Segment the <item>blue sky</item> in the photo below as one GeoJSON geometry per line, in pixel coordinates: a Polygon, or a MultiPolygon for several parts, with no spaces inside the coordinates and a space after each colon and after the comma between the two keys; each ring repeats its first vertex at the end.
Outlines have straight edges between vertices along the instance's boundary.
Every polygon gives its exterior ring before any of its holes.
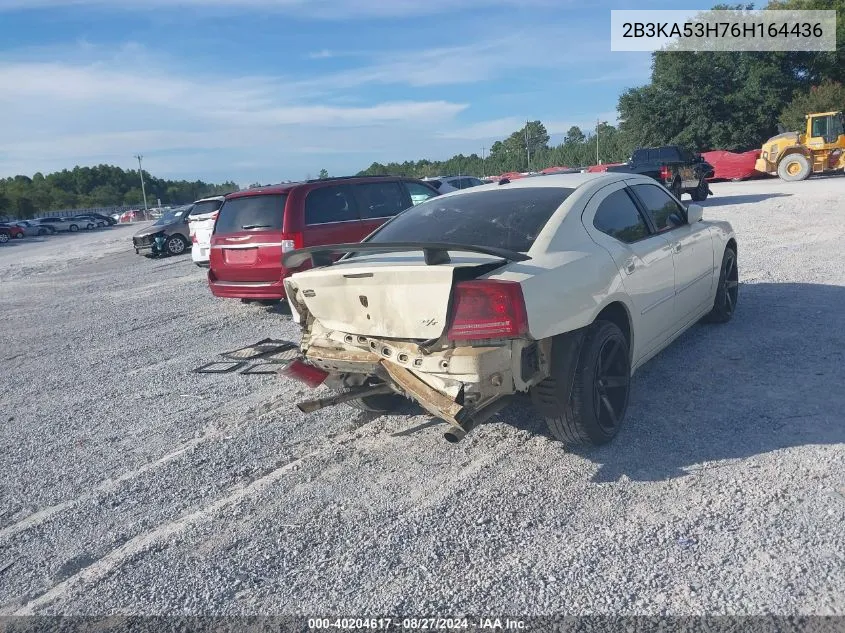
{"type": "MultiPolygon", "coordinates": [[[[0,143],[0,175],[45,173],[76,165],[115,164],[127,168],[138,166],[132,155],[144,154],[144,168],[156,176],[217,181],[232,179],[242,185],[316,176],[322,167],[334,175],[351,174],[373,163],[476,153],[520,127],[526,119],[542,119],[556,141],[572,124],[592,128],[597,117],[615,123],[617,97],[624,89],[648,82],[650,54],[610,52],[610,8],[675,8],[675,2],[529,0],[0,0],[0,116],[5,123],[0,143]]],[[[685,9],[709,6],[696,1],[685,9]]]]}

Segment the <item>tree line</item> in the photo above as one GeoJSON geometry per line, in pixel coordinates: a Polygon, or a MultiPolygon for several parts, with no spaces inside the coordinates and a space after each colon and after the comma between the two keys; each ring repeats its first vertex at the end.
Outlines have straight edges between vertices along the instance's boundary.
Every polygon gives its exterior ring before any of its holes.
{"type": "MultiPolygon", "coordinates": [[[[741,152],[759,148],[765,140],[779,132],[804,130],[804,114],[821,111],[843,110],[845,102],[845,0],[771,0],[765,9],[837,10],[837,50],[829,52],[788,52],[660,51],[653,53],[651,78],[647,85],[626,90],[619,97],[617,108],[619,119],[618,128],[605,122],[587,132],[573,126],[560,144],[550,146],[548,133],[540,121],[534,121],[495,144],[485,159],[474,153],[468,156],[460,154],[443,161],[424,160],[373,164],[359,174],[385,173],[418,177],[461,174],[496,175],[512,171],[540,170],[552,166],[584,167],[592,164],[625,161],[636,147],[678,144],[698,152],[718,149],[741,152]]],[[[753,10],[753,5],[715,5],[714,10],[753,10]]]]}
{"type": "MultiPolygon", "coordinates": [[[[39,172],[30,177],[22,175],[0,179],[0,215],[27,219],[52,210],[116,206],[125,205],[143,207],[143,197],[139,172],[109,165],[100,165],[93,167],[80,167],[44,175],[39,172]]],[[[143,171],[148,206],[155,206],[157,198],[164,204],[185,204],[204,197],[239,190],[236,183],[209,184],[202,181],[169,180],[155,177],[143,171]]]]}

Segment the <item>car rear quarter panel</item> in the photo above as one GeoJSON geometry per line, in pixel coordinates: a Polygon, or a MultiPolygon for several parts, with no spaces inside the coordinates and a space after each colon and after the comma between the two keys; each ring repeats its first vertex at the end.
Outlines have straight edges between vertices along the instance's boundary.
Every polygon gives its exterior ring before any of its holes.
{"type": "Polygon", "coordinates": [[[621,301],[631,313],[629,300],[624,290],[618,269],[609,254],[592,240],[581,223],[581,215],[588,201],[609,182],[600,180],[580,186],[552,216],[538,236],[529,252],[531,260],[512,264],[490,278],[510,279],[521,283],[526,304],[530,334],[538,340],[588,326],[604,307],[614,301],[621,301]]]}
{"type": "Polygon", "coordinates": [[[592,323],[603,308],[614,301],[621,301],[631,311],[618,271],[610,256],[602,252],[581,250],[549,254],[529,261],[512,264],[506,270],[490,278],[517,281],[522,285],[531,336],[536,339],[544,339],[584,327],[592,323]]]}

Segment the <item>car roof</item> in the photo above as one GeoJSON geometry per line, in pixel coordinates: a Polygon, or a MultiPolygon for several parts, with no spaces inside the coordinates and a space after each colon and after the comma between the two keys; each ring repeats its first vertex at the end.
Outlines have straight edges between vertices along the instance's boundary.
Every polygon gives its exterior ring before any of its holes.
{"type": "Polygon", "coordinates": [[[212,196],[196,200],[193,204],[194,204],[211,201],[221,201],[225,200],[226,195],[220,195],[218,196],[212,196]]]}
{"type": "Polygon", "coordinates": [[[355,176],[333,177],[325,179],[316,179],[271,185],[263,187],[257,187],[236,192],[231,193],[226,196],[227,200],[236,198],[260,195],[282,194],[288,193],[293,189],[301,187],[314,188],[317,186],[337,184],[354,184],[362,182],[374,182],[398,180],[417,180],[419,179],[403,176],[382,175],[378,176],[355,176]]]}
{"type": "Polygon", "coordinates": [[[508,181],[503,184],[499,181],[449,193],[444,195],[464,195],[474,192],[503,189],[538,187],[556,187],[574,189],[589,183],[600,181],[604,184],[609,184],[613,182],[629,180],[635,177],[635,174],[624,172],[596,172],[592,173],[576,173],[556,174],[521,178],[508,181]]]}

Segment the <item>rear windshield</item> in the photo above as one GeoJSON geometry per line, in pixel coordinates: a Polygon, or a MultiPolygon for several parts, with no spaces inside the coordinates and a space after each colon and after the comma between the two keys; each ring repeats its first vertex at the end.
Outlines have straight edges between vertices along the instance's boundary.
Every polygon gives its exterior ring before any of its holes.
{"type": "Polygon", "coordinates": [[[195,203],[191,212],[190,216],[196,216],[212,212],[218,210],[222,204],[223,200],[209,200],[211,201],[206,201],[195,203]]]}
{"type": "Polygon", "coordinates": [[[443,242],[501,248],[519,252],[527,252],[551,216],[561,204],[574,190],[569,188],[543,187],[528,188],[524,187],[503,190],[471,191],[461,195],[432,198],[399,214],[371,236],[368,242],[443,242]]]}
{"type": "Polygon", "coordinates": [[[227,200],[220,209],[214,232],[216,234],[228,234],[242,231],[261,230],[282,230],[284,206],[287,198],[287,194],[278,194],[274,195],[259,195],[239,197],[227,200]]]}

